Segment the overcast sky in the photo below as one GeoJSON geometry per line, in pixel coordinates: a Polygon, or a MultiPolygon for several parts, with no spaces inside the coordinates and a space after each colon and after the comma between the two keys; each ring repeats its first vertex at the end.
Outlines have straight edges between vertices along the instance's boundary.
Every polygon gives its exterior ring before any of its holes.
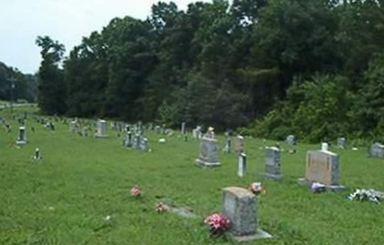
{"type": "MultiPolygon", "coordinates": [[[[145,19],[150,14],[151,6],[159,1],[151,0],[0,0],[0,62],[4,62],[7,65],[17,68],[25,73],[33,73],[37,71],[40,63],[40,56],[39,49],[35,44],[35,40],[38,35],[48,35],[53,39],[63,43],[68,51],[81,42],[83,36],[88,36],[92,31],[101,30],[103,26],[107,25],[112,18],[117,17],[122,17],[128,15],[136,18],[145,19]]],[[[178,5],[179,9],[186,9],[187,4],[197,1],[189,0],[172,0],[178,5]]],[[[208,0],[202,0],[200,1],[212,2],[208,0]]]]}

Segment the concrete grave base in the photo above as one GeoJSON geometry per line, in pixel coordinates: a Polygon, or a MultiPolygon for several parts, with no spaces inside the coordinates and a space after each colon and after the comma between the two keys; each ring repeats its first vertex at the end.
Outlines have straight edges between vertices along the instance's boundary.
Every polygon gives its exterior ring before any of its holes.
{"type": "Polygon", "coordinates": [[[16,141],[16,144],[19,145],[25,145],[28,143],[25,141],[16,141]]]}
{"type": "Polygon", "coordinates": [[[270,179],[278,181],[282,180],[283,176],[284,175],[276,175],[264,173],[266,174],[263,175],[265,179],[270,179]]]}
{"type": "MultiPolygon", "coordinates": [[[[327,191],[340,192],[345,190],[346,188],[345,186],[339,185],[325,185],[325,187],[327,191]]],[[[310,187],[312,183],[313,182],[311,182],[304,178],[299,178],[298,180],[298,184],[303,186],[307,186],[310,187]]]]}
{"type": "Polygon", "coordinates": [[[208,162],[198,158],[197,160],[196,158],[196,165],[200,166],[201,167],[217,167],[221,166],[221,163],[219,162],[208,162]]]}
{"type": "Polygon", "coordinates": [[[260,229],[257,229],[256,233],[252,235],[241,236],[237,236],[231,233],[232,232],[227,232],[226,235],[228,239],[238,242],[246,242],[255,240],[268,239],[272,238],[272,235],[260,229]]]}
{"type": "Polygon", "coordinates": [[[95,138],[108,138],[108,135],[103,135],[95,134],[95,138]]]}

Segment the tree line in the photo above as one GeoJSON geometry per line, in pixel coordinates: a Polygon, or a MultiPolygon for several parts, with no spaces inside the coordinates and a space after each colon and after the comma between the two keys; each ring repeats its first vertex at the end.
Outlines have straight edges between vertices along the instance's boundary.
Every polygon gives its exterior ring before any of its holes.
{"type": "Polygon", "coordinates": [[[249,126],[249,132],[266,137],[281,138],[289,134],[295,134],[309,141],[319,140],[325,137],[335,137],[339,134],[361,137],[384,134],[382,129],[384,103],[381,99],[384,92],[383,79],[384,13],[383,0],[233,0],[231,4],[224,0],[214,0],[210,3],[197,2],[190,4],[185,11],[178,10],[177,4],[160,2],[152,6],[151,14],[145,21],[128,17],[114,19],[99,32],[93,32],[64,57],[65,46],[47,36],[39,36],[35,42],[41,47],[42,62],[39,71],[39,105],[43,112],[50,114],[65,114],[71,116],[108,117],[126,120],[159,121],[173,127],[183,121],[191,125],[199,124],[212,125],[219,129],[249,126]]]}
{"type": "Polygon", "coordinates": [[[15,68],[9,67],[5,63],[0,62],[0,100],[11,101],[23,100],[30,102],[35,102],[37,99],[37,80],[35,76],[30,74],[24,74],[15,68]]]}

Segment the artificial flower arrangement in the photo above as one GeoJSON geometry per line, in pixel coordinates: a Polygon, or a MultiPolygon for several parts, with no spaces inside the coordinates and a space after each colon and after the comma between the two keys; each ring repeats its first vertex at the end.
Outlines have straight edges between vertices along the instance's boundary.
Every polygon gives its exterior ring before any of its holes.
{"type": "Polygon", "coordinates": [[[165,205],[165,204],[161,202],[157,204],[155,208],[156,212],[161,213],[163,213],[169,211],[169,206],[165,205]]]}
{"type": "Polygon", "coordinates": [[[255,182],[253,183],[249,186],[249,190],[255,194],[256,195],[265,194],[266,192],[265,188],[264,188],[260,182],[255,182]]]}
{"type": "Polygon", "coordinates": [[[140,197],[142,193],[141,188],[137,185],[136,185],[133,187],[132,188],[130,192],[131,192],[131,196],[136,197],[140,197]]]}
{"type": "Polygon", "coordinates": [[[384,192],[382,192],[372,189],[358,189],[353,193],[348,196],[349,201],[350,200],[367,201],[368,201],[376,203],[376,204],[380,204],[384,199],[384,192]]]}
{"type": "Polygon", "coordinates": [[[317,182],[313,182],[315,183],[312,183],[310,188],[313,193],[318,193],[325,192],[326,190],[326,186],[323,184],[317,182]]]}
{"type": "Polygon", "coordinates": [[[226,231],[230,228],[231,224],[229,219],[224,215],[219,213],[214,213],[206,218],[204,221],[204,223],[208,225],[210,229],[211,236],[215,236],[217,237],[223,235],[225,231],[226,231]]]}

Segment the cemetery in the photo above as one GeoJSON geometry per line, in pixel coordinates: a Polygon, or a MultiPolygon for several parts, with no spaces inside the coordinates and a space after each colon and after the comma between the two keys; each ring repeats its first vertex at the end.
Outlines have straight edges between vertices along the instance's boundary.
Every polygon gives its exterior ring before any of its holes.
{"type": "MultiPolygon", "coordinates": [[[[243,137],[237,148],[230,153],[223,151],[227,137],[210,129],[199,138],[193,138],[192,132],[182,127],[169,136],[157,131],[155,127],[132,123],[118,127],[110,127],[109,120],[100,133],[98,121],[76,119],[76,127],[73,119],[69,118],[55,123],[55,131],[46,131],[44,123],[52,118],[37,116],[35,108],[19,108],[13,113],[17,115],[27,112],[28,116],[20,130],[14,130],[8,133],[5,127],[0,133],[1,156],[0,161],[1,187],[0,243],[49,243],[53,241],[66,244],[75,243],[96,243],[163,244],[196,244],[217,243],[222,244],[246,241],[257,244],[327,244],[330,240],[334,244],[379,244],[383,242],[384,210],[380,202],[384,195],[374,190],[383,190],[382,172],[384,163],[380,157],[370,157],[365,147],[355,151],[334,146],[323,150],[324,144],[310,145],[300,143],[296,145],[297,154],[288,154],[289,143],[243,137]],[[216,216],[224,214],[231,228],[222,235],[210,235],[209,227],[202,221],[216,216]],[[308,185],[300,185],[296,180],[304,175],[307,181],[333,186],[342,184],[344,189],[315,194],[308,185]],[[89,125],[89,131],[109,135],[101,140],[91,134],[86,137],[71,131],[85,125],[89,125]],[[259,181],[266,191],[256,197],[249,185],[259,181]],[[204,160],[202,164],[220,163],[219,168],[196,167],[196,156],[204,160]],[[18,144],[14,139],[23,139],[24,135],[28,135],[28,144],[18,144]],[[374,202],[350,201],[354,199],[363,200],[365,195],[374,202]],[[151,151],[142,148],[147,140],[151,151]],[[191,140],[185,141],[184,134],[190,135],[191,140]],[[34,132],[27,131],[32,127],[36,128],[34,132]],[[163,144],[158,139],[165,139],[163,144]]],[[[14,128],[18,129],[19,121],[13,119],[9,111],[3,110],[0,116],[14,128]]]]}
{"type": "Polygon", "coordinates": [[[375,0],[336,1],[332,0],[197,0],[151,1],[134,0],[25,1],[0,1],[0,64],[0,245],[29,244],[141,244],[145,245],[202,244],[342,244],[384,244],[384,2],[375,0]]]}

